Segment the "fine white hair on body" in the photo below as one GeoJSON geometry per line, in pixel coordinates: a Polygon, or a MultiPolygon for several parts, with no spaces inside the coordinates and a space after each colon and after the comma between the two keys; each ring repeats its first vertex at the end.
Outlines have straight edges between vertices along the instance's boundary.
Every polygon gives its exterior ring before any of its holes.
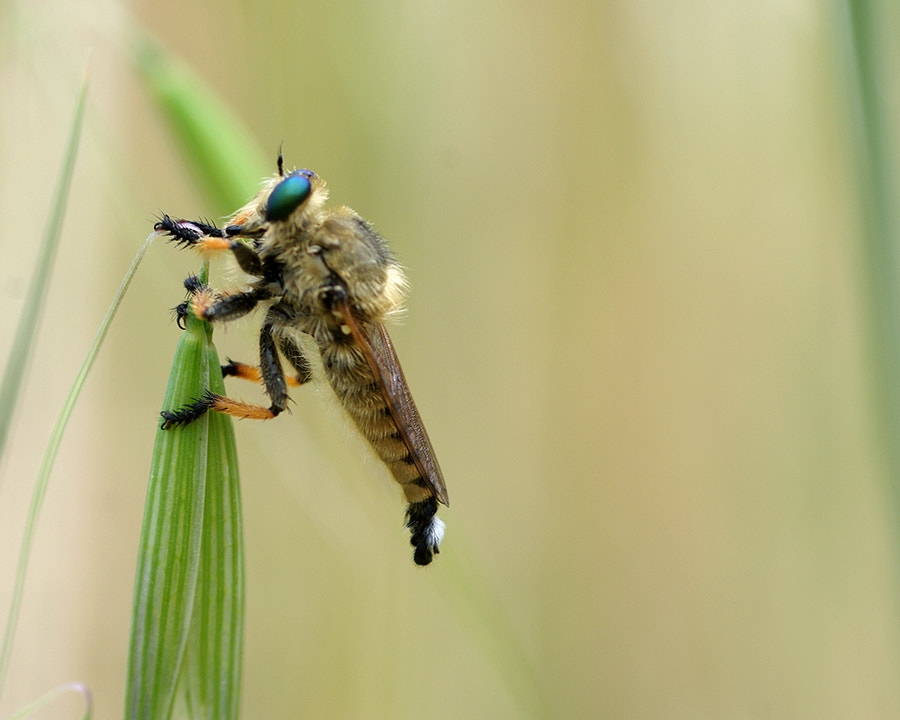
{"type": "Polygon", "coordinates": [[[423,531],[426,543],[434,552],[438,552],[445,533],[445,524],[438,516],[433,516],[428,526],[423,531]]]}

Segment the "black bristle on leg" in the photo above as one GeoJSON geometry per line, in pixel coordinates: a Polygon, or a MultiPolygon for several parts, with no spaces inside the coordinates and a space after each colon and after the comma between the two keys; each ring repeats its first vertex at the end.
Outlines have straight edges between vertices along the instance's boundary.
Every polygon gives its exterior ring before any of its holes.
{"type": "Polygon", "coordinates": [[[161,424],[162,429],[167,430],[174,427],[186,425],[198,419],[209,410],[221,398],[217,394],[207,391],[204,395],[174,411],[163,410],[160,414],[163,420],[161,424]]]}
{"type": "Polygon", "coordinates": [[[181,220],[177,221],[165,214],[154,226],[154,230],[168,234],[170,240],[179,245],[192,245],[198,242],[202,237],[223,237],[223,232],[213,224],[201,221],[189,221],[181,220]]]}
{"type": "MultiPolygon", "coordinates": [[[[208,290],[208,286],[199,279],[198,275],[190,274],[184,281],[184,286],[189,298],[204,290],[208,290]]],[[[184,330],[187,316],[190,312],[190,299],[189,299],[176,306],[172,309],[177,324],[180,329],[184,330]]]]}
{"type": "Polygon", "coordinates": [[[414,561],[417,565],[424,566],[430,564],[434,554],[440,554],[440,543],[443,536],[443,523],[435,517],[438,507],[437,500],[434,496],[424,501],[410,504],[406,512],[407,519],[406,526],[411,532],[410,541],[414,548],[414,561]]]}
{"type": "Polygon", "coordinates": [[[184,288],[190,296],[198,293],[209,288],[196,274],[190,274],[183,282],[184,288]]]}

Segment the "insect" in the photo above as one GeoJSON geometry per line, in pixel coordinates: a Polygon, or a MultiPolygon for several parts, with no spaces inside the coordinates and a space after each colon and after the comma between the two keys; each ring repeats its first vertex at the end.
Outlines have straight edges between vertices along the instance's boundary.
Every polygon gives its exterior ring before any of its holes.
{"type": "Polygon", "coordinates": [[[209,392],[180,408],[161,412],[163,429],[191,423],[210,409],[240,418],[271,419],[286,409],[289,398],[286,386],[304,384],[312,378],[312,367],[307,358],[309,346],[319,350],[325,375],[345,410],[403,489],[408,505],[406,517],[416,564],[426,566],[439,551],[445,524],[437,517],[438,503],[450,505],[445,483],[429,439],[411,395],[384,322],[401,309],[407,286],[403,272],[385,241],[369,223],[350,208],[322,209],[328,195],[325,182],[310,170],[284,171],[283,158],[279,153],[276,175],[266,181],[257,195],[222,228],[208,222],[175,220],[165,214],[154,227],[179,245],[205,252],[230,251],[243,271],[254,278],[246,289],[217,295],[189,279],[190,300],[176,311],[190,313],[210,322],[225,322],[240,318],[262,305],[266,308],[259,336],[259,366],[230,362],[222,368],[225,375],[263,382],[270,407],[249,404],[209,392]],[[294,373],[287,378],[282,366],[282,357],[294,373]]]}

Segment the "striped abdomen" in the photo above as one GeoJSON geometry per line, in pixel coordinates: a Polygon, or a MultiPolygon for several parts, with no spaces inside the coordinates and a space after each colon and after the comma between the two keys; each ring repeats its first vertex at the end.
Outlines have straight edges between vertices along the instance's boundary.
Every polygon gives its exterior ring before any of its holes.
{"type": "Polygon", "coordinates": [[[341,342],[335,342],[322,349],[322,357],[327,377],[338,398],[362,434],[368,441],[402,487],[408,502],[413,503],[420,502],[434,496],[416,463],[415,448],[408,447],[399,428],[381,383],[375,376],[364,354],[352,341],[352,336],[341,342]]]}
{"type": "Polygon", "coordinates": [[[386,329],[380,324],[362,324],[354,316],[348,304],[344,302],[338,311],[345,322],[334,331],[332,341],[320,347],[325,369],[332,387],[361,432],[367,438],[403,489],[409,503],[406,526],[411,531],[411,544],[415,547],[414,560],[418,565],[427,565],[439,551],[444,532],[444,524],[436,515],[439,502],[449,504],[446,487],[429,440],[410,393],[386,329]]]}

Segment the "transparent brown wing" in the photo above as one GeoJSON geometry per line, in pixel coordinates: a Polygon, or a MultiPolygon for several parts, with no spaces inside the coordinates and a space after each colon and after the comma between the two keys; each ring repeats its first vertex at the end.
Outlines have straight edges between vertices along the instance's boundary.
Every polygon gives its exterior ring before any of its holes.
{"type": "Polygon", "coordinates": [[[338,308],[357,345],[363,353],[379,385],[387,406],[404,442],[422,477],[440,502],[449,507],[449,500],[444,480],[428,436],[410,392],[391,340],[383,324],[360,324],[354,316],[348,303],[344,302],[338,308]]]}

